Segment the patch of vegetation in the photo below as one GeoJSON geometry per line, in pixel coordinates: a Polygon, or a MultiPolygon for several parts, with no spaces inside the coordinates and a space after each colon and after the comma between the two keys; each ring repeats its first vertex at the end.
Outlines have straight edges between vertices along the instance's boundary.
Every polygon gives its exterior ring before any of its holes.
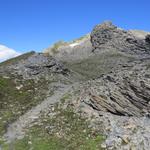
{"type": "Polygon", "coordinates": [[[128,61],[133,59],[132,57],[121,54],[123,53],[112,52],[108,51],[110,52],[104,52],[104,53],[89,57],[89,58],[76,62],[73,62],[65,63],[68,68],[78,73],[84,77],[85,77],[85,80],[99,77],[100,75],[108,73],[114,69],[118,66],[118,64],[124,63],[128,61]]]}
{"type": "Polygon", "coordinates": [[[46,51],[44,52],[48,53],[46,52],[51,53],[51,51],[53,55],[54,54],[58,53],[58,47],[59,49],[62,45],[63,46],[67,45],[67,42],[65,42],[61,40],[62,41],[59,41],[53,44],[50,48],[46,49],[46,51]]]}
{"type": "Polygon", "coordinates": [[[17,119],[20,115],[24,114],[27,110],[31,109],[32,107],[36,105],[44,99],[46,94],[45,94],[47,90],[47,81],[42,78],[36,82],[32,79],[24,80],[19,77],[17,78],[13,78],[0,76],[0,135],[3,135],[6,130],[6,129],[9,124],[10,123],[17,119]]]}
{"type": "Polygon", "coordinates": [[[88,34],[86,35],[85,35],[79,38],[69,42],[64,42],[66,41],[61,40],[55,43],[50,47],[45,50],[45,54],[51,53],[49,54],[53,53],[51,54],[57,54],[59,52],[58,49],[63,46],[66,46],[70,44],[82,41],[84,39],[88,38],[89,36],[89,34],[88,34]]]}
{"type": "Polygon", "coordinates": [[[61,99],[61,102],[62,104],[71,97],[71,94],[70,93],[66,93],[61,99]]]}
{"type": "Polygon", "coordinates": [[[24,60],[31,56],[32,55],[36,53],[33,51],[26,53],[21,55],[14,58],[12,58],[8,60],[1,63],[0,62],[0,66],[10,65],[11,64],[12,65],[18,62],[19,61],[24,60]]]}
{"type": "Polygon", "coordinates": [[[69,43],[74,43],[82,41],[82,40],[87,38],[91,35],[87,34],[83,36],[81,36],[81,37],[74,40],[69,43]]]}
{"type": "Polygon", "coordinates": [[[56,115],[45,115],[41,116],[41,120],[40,122],[35,124],[30,130],[27,136],[21,140],[17,140],[17,141],[10,145],[5,145],[3,148],[4,150],[8,150],[8,148],[12,147],[16,150],[30,150],[28,149],[37,150],[102,150],[101,145],[102,142],[104,141],[105,137],[101,135],[96,130],[94,131],[90,128],[88,126],[88,122],[80,116],[74,113],[72,109],[71,108],[67,108],[66,110],[59,108],[56,104],[54,111],[50,113],[54,113],[56,115]]]}

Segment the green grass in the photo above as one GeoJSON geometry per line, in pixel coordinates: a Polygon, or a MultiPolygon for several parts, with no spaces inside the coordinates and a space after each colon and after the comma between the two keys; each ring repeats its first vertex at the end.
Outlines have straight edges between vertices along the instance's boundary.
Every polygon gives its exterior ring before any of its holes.
{"type": "Polygon", "coordinates": [[[57,54],[59,52],[58,49],[59,48],[62,46],[68,45],[66,44],[68,43],[62,40],[60,41],[59,41],[53,44],[52,46],[45,50],[45,53],[51,53],[52,51],[52,54],[57,54]]]}
{"type": "Polygon", "coordinates": [[[89,34],[88,34],[86,35],[85,35],[79,38],[69,42],[64,42],[66,41],[61,40],[55,43],[50,47],[45,50],[44,53],[51,53],[49,54],[53,53],[51,54],[57,54],[59,51],[58,50],[60,47],[70,45],[70,44],[82,41],[84,39],[88,38],[89,34]]]}
{"type": "Polygon", "coordinates": [[[45,93],[47,89],[47,84],[45,80],[43,79],[42,79],[37,82],[31,79],[27,80],[18,79],[21,77],[15,78],[5,78],[2,76],[0,76],[0,135],[3,135],[6,130],[6,129],[9,124],[10,123],[17,119],[17,118],[28,110],[30,109],[38,103],[43,100],[46,94],[45,93]],[[18,88],[21,84],[22,87],[19,89],[15,88],[18,86],[18,88]]]}
{"type": "Polygon", "coordinates": [[[70,93],[66,93],[61,99],[62,104],[71,97],[71,94],[70,93]]]}
{"type": "Polygon", "coordinates": [[[68,43],[74,43],[79,42],[89,37],[89,34],[85,34],[87,35],[81,36],[81,37],[74,40],[68,43]]]}
{"type": "Polygon", "coordinates": [[[120,53],[115,52],[111,51],[113,52],[108,51],[110,52],[104,52],[104,53],[89,57],[89,58],[76,62],[71,62],[67,63],[67,62],[65,63],[67,67],[83,76],[86,79],[91,79],[99,77],[100,75],[108,73],[114,69],[118,66],[118,64],[126,62],[132,60],[133,58],[129,56],[124,55],[120,53]]]}
{"type": "Polygon", "coordinates": [[[38,124],[33,126],[30,130],[26,137],[25,137],[21,140],[17,140],[12,144],[3,146],[3,150],[8,150],[8,148],[12,147],[16,150],[30,150],[28,149],[37,150],[102,150],[101,145],[101,144],[104,140],[106,138],[96,131],[97,130],[93,131],[92,129],[88,128],[88,122],[77,114],[75,114],[71,108],[67,108],[66,110],[60,109],[57,104],[55,107],[54,113],[55,111],[56,115],[52,117],[50,116],[44,116],[46,115],[41,116],[41,122],[38,124]]]}
{"type": "Polygon", "coordinates": [[[105,139],[100,136],[98,136],[95,138],[86,140],[84,139],[81,141],[77,143],[71,143],[75,141],[66,141],[63,139],[55,137],[44,138],[42,137],[38,138],[36,137],[32,137],[31,141],[29,138],[25,138],[22,140],[17,141],[14,145],[5,145],[3,148],[3,150],[9,150],[11,147],[11,150],[31,150],[29,149],[36,150],[102,150],[101,146],[100,145],[101,141],[102,141],[105,139]],[[29,144],[29,142],[30,140],[32,144],[29,144]],[[78,145],[79,144],[81,145],[78,145]]]}
{"type": "MultiPolygon", "coordinates": [[[[52,83],[60,81],[62,83],[66,84],[70,84],[68,79],[68,81],[60,75],[55,73],[50,75],[44,76],[46,75],[33,79],[23,79],[23,77],[19,75],[15,74],[8,73],[6,68],[6,71],[3,71],[0,75],[0,137],[5,133],[7,128],[9,124],[15,121],[18,117],[22,115],[29,110],[34,106],[35,106],[39,103],[44,100],[46,96],[54,94],[53,93],[54,88],[49,88],[52,83]],[[20,89],[17,88],[21,87],[20,88],[20,89]]],[[[7,67],[7,65],[16,63],[18,61],[28,58],[29,56],[34,54],[34,52],[31,52],[15,58],[9,60],[0,64],[0,66],[8,68],[7,67]]]]}

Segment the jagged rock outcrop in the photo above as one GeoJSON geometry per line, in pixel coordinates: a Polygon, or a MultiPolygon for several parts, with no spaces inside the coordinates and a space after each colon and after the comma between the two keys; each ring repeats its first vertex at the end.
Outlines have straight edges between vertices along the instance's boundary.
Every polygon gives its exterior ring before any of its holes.
{"type": "Polygon", "coordinates": [[[85,103],[91,106],[98,111],[109,112],[116,115],[125,116],[142,116],[146,115],[149,116],[150,112],[150,83],[149,76],[150,72],[146,72],[144,67],[144,69],[141,68],[139,69],[136,68],[135,70],[130,70],[119,72],[115,74],[114,73],[110,73],[110,74],[91,82],[87,94],[87,96],[89,98],[85,98],[85,103]]]}
{"type": "Polygon", "coordinates": [[[93,46],[93,52],[96,48],[97,50],[106,49],[117,49],[119,50],[127,53],[141,55],[141,54],[144,56],[148,54],[150,54],[150,47],[147,41],[149,41],[149,36],[147,36],[147,38],[142,39],[136,36],[129,31],[126,31],[122,29],[118,28],[110,22],[105,22],[105,23],[98,25],[94,28],[91,34],[91,42],[93,46]]]}
{"type": "Polygon", "coordinates": [[[97,80],[93,83],[91,87],[93,86],[95,90],[93,91],[99,90],[98,94],[90,94],[89,103],[91,106],[97,110],[102,111],[110,112],[117,115],[140,116],[150,113],[150,86],[149,73],[150,75],[149,66],[150,62],[149,59],[138,59],[143,57],[150,58],[150,49],[149,42],[150,36],[146,34],[145,38],[139,38],[135,36],[129,32],[118,28],[110,22],[107,22],[96,26],[93,30],[91,34],[91,42],[93,46],[94,50],[99,51],[103,49],[110,49],[110,53],[114,48],[127,54],[129,53],[133,55],[138,55],[137,59],[127,63],[128,64],[121,64],[119,68],[114,68],[113,72],[112,72],[97,80]],[[99,86],[95,87],[94,84],[99,86]]]}
{"type": "Polygon", "coordinates": [[[87,47],[89,40],[88,37],[81,40],[79,43],[75,42],[71,48],[71,45],[66,45],[59,48],[59,52],[54,56],[58,59],[69,60],[74,60],[73,63],[76,63],[71,69],[75,68],[74,73],[77,69],[81,74],[86,76],[82,70],[79,70],[81,66],[83,70],[87,70],[87,75],[91,74],[92,70],[93,76],[100,77],[91,82],[91,86],[89,89],[94,89],[94,90],[87,92],[88,101],[85,100],[85,104],[86,103],[95,109],[99,111],[109,112],[116,115],[125,116],[142,116],[150,114],[150,82],[148,77],[150,73],[148,68],[150,53],[150,46],[149,44],[150,40],[150,36],[145,32],[135,31],[126,31],[117,27],[110,22],[103,22],[105,23],[96,26],[90,34],[92,47],[91,48],[87,47]],[[98,51],[99,53],[95,55],[91,52],[93,48],[93,52],[98,51]],[[79,58],[84,61],[78,61],[78,59],[72,59],[74,58],[79,58]],[[83,57],[87,51],[88,51],[87,57],[83,57]],[[104,62],[99,63],[102,59],[104,62]],[[94,65],[96,69],[93,69],[94,65]],[[77,55],[81,55],[81,57],[77,55]]]}
{"type": "Polygon", "coordinates": [[[45,56],[42,54],[36,54],[32,56],[28,58],[28,59],[25,63],[24,65],[28,74],[34,75],[39,74],[45,72],[49,72],[58,73],[65,74],[69,73],[69,70],[62,65],[64,64],[62,64],[54,59],[54,58],[46,56],[45,56]]]}
{"type": "Polygon", "coordinates": [[[8,63],[8,66],[7,63],[5,67],[2,66],[0,70],[2,71],[0,72],[6,73],[6,72],[11,74],[11,73],[20,75],[26,78],[30,77],[29,78],[39,75],[45,74],[57,73],[65,75],[69,75],[69,73],[70,71],[61,63],[57,60],[52,57],[44,55],[45,54],[39,53],[34,53],[36,52],[29,54],[23,54],[26,55],[30,55],[24,59],[21,59],[20,61],[19,57],[17,58],[19,61],[16,60],[16,62],[12,64],[8,63]]]}

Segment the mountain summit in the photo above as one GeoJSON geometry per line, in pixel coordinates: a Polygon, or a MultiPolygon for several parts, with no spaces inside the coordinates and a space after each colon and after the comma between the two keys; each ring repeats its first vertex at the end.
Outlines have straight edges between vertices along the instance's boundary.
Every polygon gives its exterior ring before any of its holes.
{"type": "Polygon", "coordinates": [[[0,64],[0,133],[1,141],[0,149],[51,149],[66,149],[97,150],[105,149],[128,150],[132,149],[140,150],[142,149],[149,150],[150,144],[150,53],[150,33],[145,31],[131,30],[126,31],[114,25],[110,22],[105,22],[95,26],[93,30],[88,34],[78,39],[68,42],[60,41],[45,50],[41,53],[30,52],[4,62],[0,64]]]}

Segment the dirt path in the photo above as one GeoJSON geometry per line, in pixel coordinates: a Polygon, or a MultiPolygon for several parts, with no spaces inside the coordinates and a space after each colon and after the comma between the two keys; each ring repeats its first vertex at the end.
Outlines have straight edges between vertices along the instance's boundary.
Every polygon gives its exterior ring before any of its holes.
{"type": "Polygon", "coordinates": [[[35,107],[34,107],[22,116],[20,116],[20,118],[15,122],[9,125],[9,126],[5,135],[4,134],[4,139],[9,143],[13,142],[15,139],[19,139],[23,138],[25,134],[24,129],[30,125],[33,121],[39,117],[41,112],[44,110],[44,112],[47,108],[48,110],[49,105],[55,104],[57,102],[61,99],[61,97],[71,89],[73,85],[65,86],[67,85],[61,85],[61,89],[60,87],[51,97],[49,97],[41,103],[35,107]]]}

